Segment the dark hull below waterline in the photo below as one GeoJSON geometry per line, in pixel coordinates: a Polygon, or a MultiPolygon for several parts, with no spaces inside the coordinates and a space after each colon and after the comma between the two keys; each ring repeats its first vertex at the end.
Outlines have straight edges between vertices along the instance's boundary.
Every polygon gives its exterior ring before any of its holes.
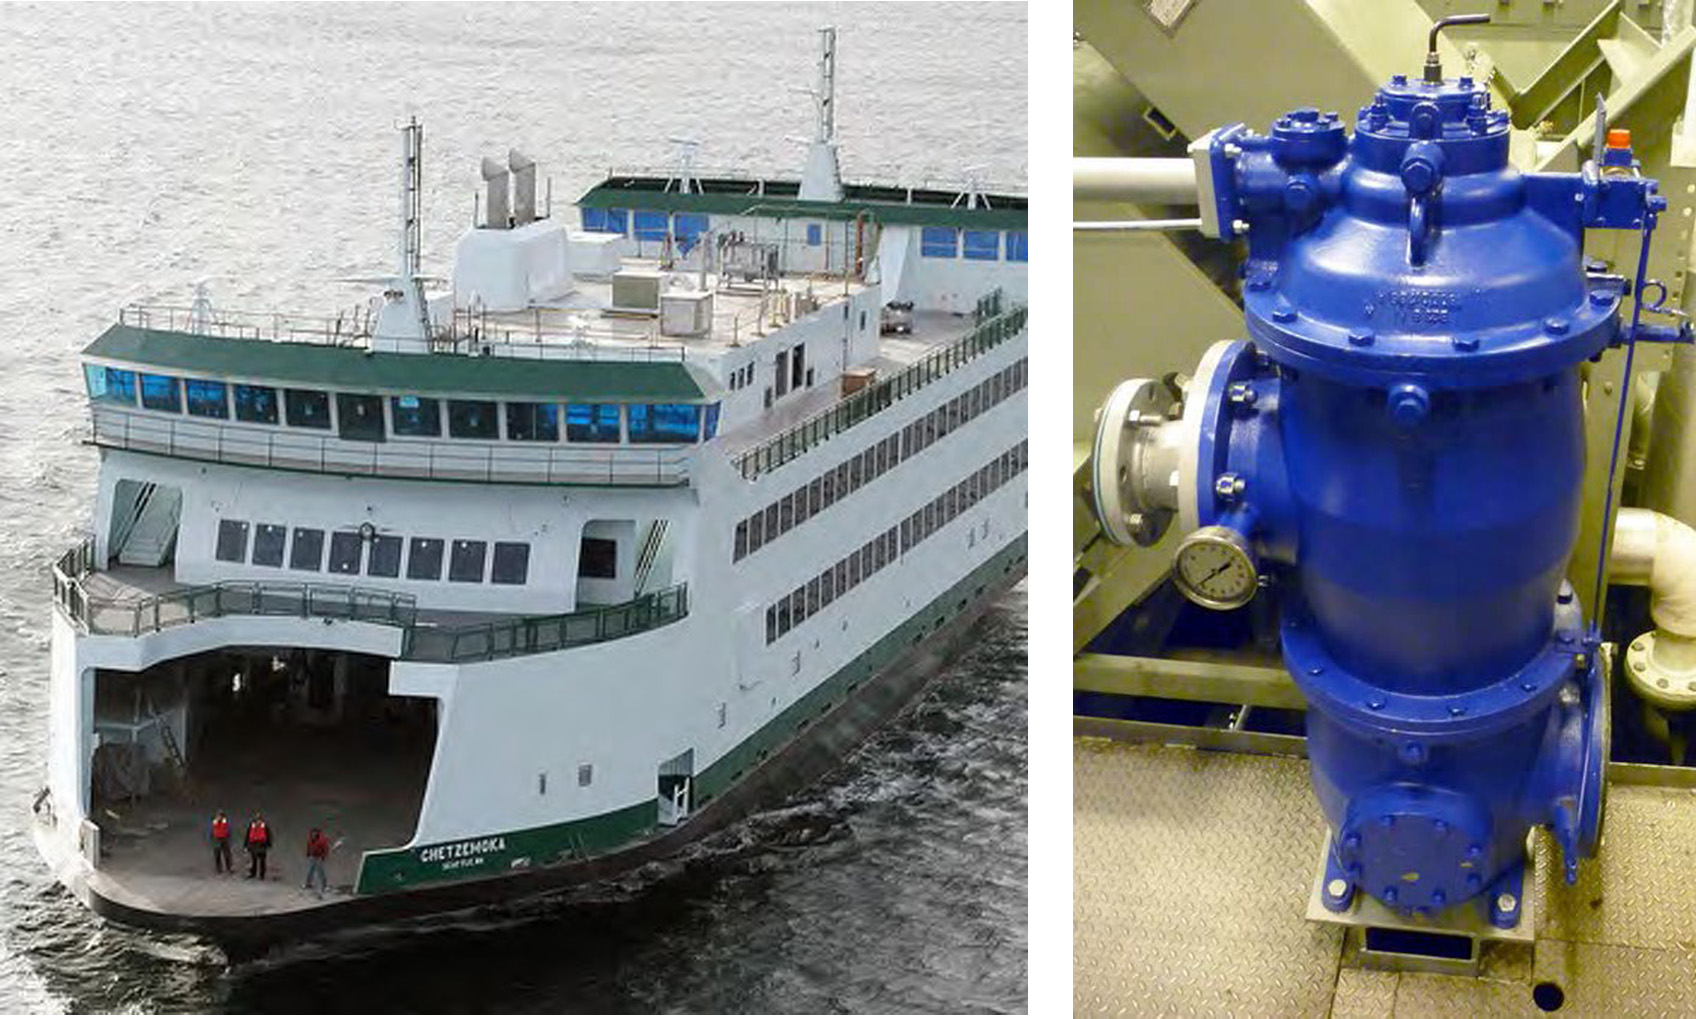
{"type": "MultiPolygon", "coordinates": [[[[201,935],[217,942],[234,958],[250,957],[282,942],[382,923],[454,913],[520,900],[616,877],[645,864],[664,859],[711,834],[816,782],[902,709],[972,640],[986,611],[1026,575],[1025,540],[1023,536],[984,565],[1003,564],[946,620],[797,734],[739,781],[680,825],[645,840],[599,856],[519,872],[324,902],[322,906],[258,916],[191,916],[150,910],[109,899],[82,882],[71,889],[94,913],[117,923],[144,929],[201,935]]],[[[935,617],[942,607],[934,605],[914,617],[913,623],[935,617]]],[[[951,592],[938,602],[956,598],[951,592]]]]}

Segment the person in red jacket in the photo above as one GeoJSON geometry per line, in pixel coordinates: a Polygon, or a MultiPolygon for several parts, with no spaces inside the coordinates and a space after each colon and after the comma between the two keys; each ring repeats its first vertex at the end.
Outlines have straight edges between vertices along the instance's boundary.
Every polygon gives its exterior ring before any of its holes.
{"type": "Polygon", "coordinates": [[[213,842],[215,873],[233,873],[233,865],[230,846],[230,823],[224,811],[218,810],[212,820],[210,834],[213,842]]]}
{"type": "Polygon", "coordinates": [[[250,865],[247,877],[251,879],[256,877],[262,880],[266,878],[266,858],[272,839],[270,830],[262,815],[256,812],[248,827],[245,842],[245,847],[249,856],[250,865]]]}
{"type": "Polygon", "coordinates": [[[310,830],[306,846],[307,870],[304,888],[311,889],[317,882],[319,898],[327,891],[327,876],[325,868],[328,854],[332,848],[329,840],[320,829],[315,827],[310,830]]]}

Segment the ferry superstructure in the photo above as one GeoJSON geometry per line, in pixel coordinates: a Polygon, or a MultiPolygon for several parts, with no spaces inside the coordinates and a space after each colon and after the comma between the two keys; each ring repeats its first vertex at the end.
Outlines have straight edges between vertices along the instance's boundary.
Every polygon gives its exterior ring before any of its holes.
{"type": "Polygon", "coordinates": [[[55,563],[48,780],[36,804],[36,841],[61,881],[99,912],[127,922],[245,937],[467,906],[613,872],[668,853],[827,768],[915,691],[986,606],[1025,572],[1027,359],[1025,198],[968,185],[953,189],[843,184],[837,166],[834,120],[835,34],[822,32],[816,133],[800,180],[697,173],[688,160],[663,173],[613,173],[578,200],[576,224],[552,216],[530,159],[485,160],[477,224],[460,238],[445,289],[420,274],[420,126],[403,128],[397,267],[379,299],[332,319],[226,313],[203,295],[190,308],[131,306],[81,354],[100,475],[91,536],[55,563]],[[239,828],[261,811],[277,835],[275,882],[212,877],[205,822],[226,809],[239,828]],[[326,898],[299,889],[305,831],[321,825],[337,839],[326,898]]]}

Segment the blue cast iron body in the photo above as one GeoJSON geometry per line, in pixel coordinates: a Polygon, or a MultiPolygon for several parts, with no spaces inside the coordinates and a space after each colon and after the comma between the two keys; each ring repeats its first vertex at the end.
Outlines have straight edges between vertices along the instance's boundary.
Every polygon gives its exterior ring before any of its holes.
{"type": "MultiPolygon", "coordinates": [[[[1550,825],[1575,876],[1577,859],[1593,854],[1600,822],[1607,705],[1591,636],[1564,573],[1577,537],[1584,452],[1579,365],[1622,337],[1619,276],[1587,275],[1582,252],[1587,227],[1651,230],[1663,200],[1619,155],[1579,173],[1522,174],[1508,165],[1507,118],[1469,78],[1430,84],[1397,76],[1360,113],[1351,139],[1337,115],[1298,109],[1260,137],[1238,126],[1216,132],[1211,150],[1220,223],[1246,229],[1245,306],[1250,341],[1231,348],[1205,394],[1196,485],[1198,523],[1233,526],[1288,576],[1282,636],[1286,664],[1309,702],[1308,743],[1315,789],[1333,829],[1331,869],[1349,889],[1327,903],[1341,909],[1359,888],[1400,910],[1427,913],[1515,886],[1529,828],[1550,825]]],[[[1510,926],[1518,912],[1491,911],[1494,921],[1510,926]]]]}

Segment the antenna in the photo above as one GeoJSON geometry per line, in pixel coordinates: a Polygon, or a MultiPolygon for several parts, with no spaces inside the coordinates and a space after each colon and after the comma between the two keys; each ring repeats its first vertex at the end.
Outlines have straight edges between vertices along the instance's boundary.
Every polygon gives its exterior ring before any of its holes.
{"type": "Polygon", "coordinates": [[[818,120],[817,141],[827,143],[835,140],[834,94],[836,70],[836,30],[832,25],[819,29],[821,40],[821,50],[819,62],[819,83],[814,97],[818,107],[818,120]]]}
{"type": "Polygon", "coordinates": [[[402,129],[402,167],[399,254],[398,276],[402,279],[409,279],[418,274],[421,266],[421,166],[423,131],[415,116],[402,129]]]}
{"type": "Polygon", "coordinates": [[[697,139],[681,137],[671,137],[667,140],[678,147],[678,181],[680,193],[688,194],[696,190],[694,172],[695,156],[701,144],[697,139]]]}

